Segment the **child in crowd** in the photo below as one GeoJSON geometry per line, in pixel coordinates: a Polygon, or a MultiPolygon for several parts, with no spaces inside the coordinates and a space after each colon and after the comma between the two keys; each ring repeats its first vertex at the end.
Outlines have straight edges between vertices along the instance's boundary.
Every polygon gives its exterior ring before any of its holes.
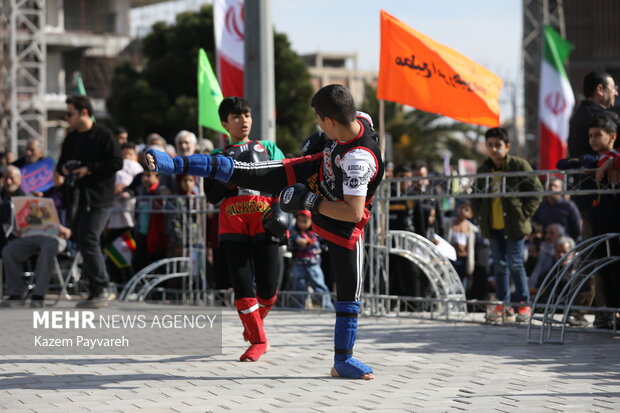
{"type": "Polygon", "coordinates": [[[168,222],[168,233],[170,237],[170,256],[184,256],[184,249],[190,247],[190,241],[195,245],[201,241],[200,234],[196,220],[196,215],[191,213],[198,210],[199,204],[195,198],[188,198],[196,194],[196,177],[186,174],[182,174],[175,177],[178,189],[177,194],[188,197],[179,197],[170,201],[169,209],[173,209],[175,213],[170,214],[168,222]]]}
{"type": "MultiPolygon", "coordinates": [[[[531,315],[530,298],[524,265],[525,236],[532,233],[531,218],[538,208],[542,200],[542,196],[512,197],[500,197],[491,198],[477,198],[472,200],[472,205],[478,219],[482,235],[489,239],[494,263],[494,272],[496,284],[496,297],[505,304],[496,306],[487,315],[487,321],[497,321],[503,318],[510,321],[516,316],[508,304],[512,301],[520,303],[517,309],[516,321],[526,322],[531,315]],[[510,275],[515,285],[515,293],[511,296],[510,275]]],[[[521,158],[509,155],[510,143],[508,132],[503,128],[490,128],[485,134],[485,142],[489,157],[478,167],[478,173],[532,171],[531,167],[527,161],[521,158]]],[[[542,191],[542,186],[536,175],[526,178],[506,177],[506,186],[521,192],[537,193],[542,191]]],[[[476,182],[478,192],[492,193],[501,191],[501,175],[493,176],[492,183],[488,186],[485,178],[479,178],[476,182]]]]}
{"type": "MultiPolygon", "coordinates": [[[[291,231],[291,235],[289,239],[289,248],[292,252],[292,259],[291,278],[290,283],[292,291],[306,291],[310,285],[315,293],[324,294],[329,294],[329,290],[325,283],[324,276],[321,266],[321,249],[318,237],[311,228],[312,224],[311,211],[303,210],[296,213],[296,222],[291,231]]],[[[329,295],[323,295],[323,308],[330,310],[335,310],[329,295]]]]}
{"type": "MultiPolygon", "coordinates": [[[[562,260],[561,265],[564,266],[571,264],[575,256],[575,252],[570,252],[575,246],[575,242],[571,237],[563,236],[558,239],[555,245],[555,253],[554,257],[556,261],[562,260]]],[[[593,290],[593,286],[587,286],[586,284],[578,294],[574,302],[573,303],[577,305],[591,306],[594,298],[593,290]]],[[[567,320],[567,324],[574,327],[585,327],[589,325],[589,321],[585,317],[585,312],[582,310],[572,310],[567,320]]],[[[563,289],[564,284],[560,285],[563,289]]]]}
{"type": "MultiPolygon", "coordinates": [[[[192,262],[191,269],[193,277],[205,272],[205,245],[204,238],[201,232],[201,227],[204,223],[198,216],[196,212],[200,210],[201,204],[197,198],[198,193],[196,185],[197,177],[186,174],[181,174],[173,177],[176,197],[166,200],[166,209],[170,210],[166,216],[166,233],[169,237],[168,252],[168,257],[189,257],[192,262]]],[[[183,284],[181,278],[166,281],[166,285],[174,289],[181,289],[183,284]]]]}
{"type": "Polygon", "coordinates": [[[602,115],[595,118],[590,122],[588,132],[588,141],[592,149],[597,154],[586,154],[576,158],[563,159],[557,162],[558,169],[588,168],[594,168],[601,167],[601,171],[611,169],[614,163],[612,160],[616,157],[618,153],[614,148],[617,135],[617,125],[608,117],[602,115]]]}
{"type": "Polygon", "coordinates": [[[565,236],[565,228],[561,225],[556,223],[548,225],[545,230],[544,239],[540,244],[536,264],[532,270],[528,281],[531,295],[536,295],[544,279],[553,266],[556,260],[555,256],[557,239],[565,236]]]}
{"type": "Polygon", "coordinates": [[[462,282],[464,282],[466,291],[468,281],[473,275],[475,264],[475,253],[476,239],[479,229],[470,220],[473,216],[471,204],[468,200],[462,200],[456,208],[457,215],[448,233],[448,240],[454,247],[457,253],[457,259],[453,264],[462,282]]]}
{"type": "Polygon", "coordinates": [[[170,195],[168,189],[159,183],[159,174],[156,172],[145,170],[142,175],[142,187],[138,189],[136,195],[144,197],[137,202],[136,208],[137,218],[135,235],[136,245],[136,249],[133,255],[132,264],[133,268],[137,271],[158,260],[166,257],[168,242],[168,238],[165,233],[165,214],[152,212],[157,209],[163,209],[163,203],[160,199],[149,200],[148,197],[152,196],[156,197],[164,195],[170,195]]]}
{"type": "MultiPolygon", "coordinates": [[[[590,123],[588,133],[590,146],[597,153],[583,155],[578,158],[560,160],[557,165],[559,169],[582,168],[599,168],[596,176],[597,180],[607,183],[604,173],[608,172],[609,178],[615,180],[615,173],[611,172],[619,152],[614,147],[617,135],[617,124],[609,117],[605,115],[595,117],[590,123]]],[[[620,232],[620,222],[617,218],[617,212],[620,207],[620,197],[614,194],[593,195],[591,204],[587,213],[591,218],[593,236],[611,233],[620,232]]],[[[600,269],[599,273],[605,305],[609,307],[620,307],[620,277],[616,277],[620,269],[620,264],[613,263],[600,269]]],[[[608,246],[603,244],[595,252],[596,257],[601,258],[609,254],[613,256],[620,256],[620,244],[617,239],[611,241],[608,246]]],[[[613,320],[600,313],[595,321],[595,327],[608,329],[613,328],[613,320]]]]}
{"type": "MultiPolygon", "coordinates": [[[[125,190],[132,184],[135,177],[143,172],[143,168],[138,161],[138,155],[134,143],[126,143],[121,146],[121,150],[123,159],[123,168],[117,171],[115,177],[115,196],[114,203],[103,239],[103,243],[106,247],[104,250],[112,259],[113,255],[109,247],[116,239],[134,228],[135,224],[134,220],[135,198],[131,197],[131,193],[125,190]]],[[[130,263],[121,262],[111,259],[106,262],[111,281],[122,285],[126,282],[134,275],[130,263]]]]}

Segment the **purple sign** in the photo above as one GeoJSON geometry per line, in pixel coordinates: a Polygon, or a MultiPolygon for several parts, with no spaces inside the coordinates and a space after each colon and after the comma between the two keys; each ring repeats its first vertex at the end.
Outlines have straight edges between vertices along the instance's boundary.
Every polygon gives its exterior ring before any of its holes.
{"type": "Polygon", "coordinates": [[[49,158],[45,158],[41,160],[25,166],[21,168],[22,180],[21,187],[24,191],[29,192],[38,191],[42,193],[53,186],[53,174],[55,165],[53,159],[49,158]]]}

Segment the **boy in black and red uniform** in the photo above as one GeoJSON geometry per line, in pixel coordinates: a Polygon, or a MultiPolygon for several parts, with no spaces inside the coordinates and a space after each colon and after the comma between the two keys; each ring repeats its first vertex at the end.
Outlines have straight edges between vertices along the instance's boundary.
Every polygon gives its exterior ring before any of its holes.
{"type": "MultiPolygon", "coordinates": [[[[219,240],[224,252],[235,294],[235,304],[244,328],[244,339],[252,344],[241,357],[240,361],[256,361],[269,347],[263,327],[263,321],[276,300],[277,294],[279,239],[264,228],[263,217],[277,200],[273,194],[235,186],[227,186],[217,181],[205,179],[205,191],[208,201],[215,204],[221,201],[219,217],[219,240]],[[254,281],[256,281],[256,294],[254,290],[254,281]]],[[[230,135],[230,143],[223,148],[214,150],[212,154],[222,153],[235,159],[253,162],[284,159],[284,155],[274,142],[266,140],[249,140],[252,123],[250,102],[238,97],[228,97],[221,102],[218,110],[221,123],[230,135]]]]}
{"type": "Polygon", "coordinates": [[[281,189],[280,204],[283,211],[292,212],[306,209],[312,211],[313,229],[326,240],[335,263],[337,288],[334,367],[331,372],[332,376],[367,379],[374,378],[371,368],[351,356],[356,336],[357,320],[361,305],[360,298],[363,282],[363,235],[364,227],[370,217],[370,202],[383,177],[384,169],[376,134],[365,117],[357,117],[352,97],[349,91],[341,85],[327,85],[317,92],[311,102],[319,125],[329,139],[326,143],[322,152],[298,158],[264,162],[255,164],[240,162],[221,155],[211,156],[196,155],[171,159],[166,153],[150,150],[146,153],[150,168],[165,173],[188,173],[207,177],[249,188],[274,193],[281,189]]]}

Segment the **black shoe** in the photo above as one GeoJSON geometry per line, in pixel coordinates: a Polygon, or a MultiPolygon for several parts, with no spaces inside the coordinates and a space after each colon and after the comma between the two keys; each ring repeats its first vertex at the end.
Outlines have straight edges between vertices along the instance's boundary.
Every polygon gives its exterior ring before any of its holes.
{"type": "Polygon", "coordinates": [[[25,300],[20,296],[9,296],[9,298],[0,302],[0,307],[5,308],[16,307],[25,305],[25,300]]]}
{"type": "Polygon", "coordinates": [[[87,299],[81,301],[76,304],[76,308],[94,308],[92,309],[104,308],[108,306],[108,302],[110,298],[110,294],[107,288],[102,288],[97,292],[91,293],[87,299]]]}
{"type": "Polygon", "coordinates": [[[44,298],[43,296],[33,295],[31,298],[30,307],[33,308],[41,308],[45,306],[44,303],[44,298]]]}
{"type": "Polygon", "coordinates": [[[613,329],[613,325],[611,315],[607,313],[608,314],[597,314],[597,316],[594,321],[593,326],[594,328],[603,329],[613,329]]]}

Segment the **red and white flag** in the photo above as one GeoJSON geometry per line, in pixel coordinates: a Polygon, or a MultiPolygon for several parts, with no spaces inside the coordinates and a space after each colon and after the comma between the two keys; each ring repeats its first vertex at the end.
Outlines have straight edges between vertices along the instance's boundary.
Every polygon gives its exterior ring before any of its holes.
{"type": "Polygon", "coordinates": [[[244,59],[245,55],[244,42],[244,0],[214,0],[214,20],[215,40],[217,60],[217,73],[220,86],[224,97],[233,96],[244,97],[244,59]]]}
{"type": "Polygon", "coordinates": [[[564,65],[572,48],[571,44],[563,38],[551,26],[544,26],[544,50],[541,64],[539,102],[539,120],[540,126],[539,149],[539,164],[538,169],[556,169],[557,161],[567,156],[568,123],[575,103],[574,95],[564,65]]]}

